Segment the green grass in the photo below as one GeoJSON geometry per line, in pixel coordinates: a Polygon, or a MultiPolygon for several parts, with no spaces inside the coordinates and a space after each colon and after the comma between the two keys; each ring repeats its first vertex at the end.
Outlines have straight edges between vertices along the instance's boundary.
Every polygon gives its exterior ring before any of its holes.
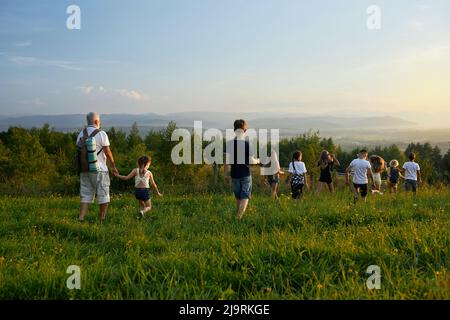
{"type": "Polygon", "coordinates": [[[77,223],[78,198],[34,198],[0,197],[0,299],[324,299],[450,299],[450,191],[423,191],[414,201],[409,195],[370,197],[367,203],[351,204],[351,194],[346,192],[339,193],[333,197],[325,194],[319,197],[308,195],[298,203],[284,196],[276,201],[261,195],[254,196],[244,220],[238,222],[234,217],[234,201],[231,195],[168,196],[154,200],[154,210],[143,220],[138,218],[137,205],[131,195],[113,196],[107,222],[103,225],[96,223],[97,207],[93,207],[84,224],[77,223]],[[81,290],[67,290],[66,285],[66,268],[70,265],[81,266],[81,290]],[[381,269],[381,290],[369,290],[366,286],[368,265],[378,265],[381,269]]]}

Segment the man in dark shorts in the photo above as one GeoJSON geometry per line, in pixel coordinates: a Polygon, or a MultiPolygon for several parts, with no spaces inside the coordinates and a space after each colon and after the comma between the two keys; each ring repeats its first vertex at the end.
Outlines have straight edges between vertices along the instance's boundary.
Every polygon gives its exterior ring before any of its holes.
{"type": "Polygon", "coordinates": [[[358,153],[358,158],[353,160],[347,168],[346,171],[346,180],[347,186],[349,183],[349,176],[351,172],[353,182],[354,192],[354,203],[359,199],[359,193],[365,202],[366,200],[368,188],[368,176],[372,181],[371,167],[370,163],[367,159],[368,154],[367,150],[363,149],[358,153]]]}

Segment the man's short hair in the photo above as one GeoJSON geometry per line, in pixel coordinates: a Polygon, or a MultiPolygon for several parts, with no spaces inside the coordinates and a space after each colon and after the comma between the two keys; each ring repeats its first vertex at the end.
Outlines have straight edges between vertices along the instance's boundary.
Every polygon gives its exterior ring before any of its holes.
{"type": "Polygon", "coordinates": [[[365,149],[361,149],[359,153],[361,154],[363,153],[367,153],[369,152],[365,149]]]}
{"type": "Polygon", "coordinates": [[[94,125],[95,118],[96,119],[100,117],[98,113],[96,112],[89,112],[86,117],[87,123],[89,125],[94,125]]]}
{"type": "Polygon", "coordinates": [[[245,125],[247,124],[245,120],[241,119],[239,119],[234,121],[234,131],[235,131],[239,129],[244,129],[245,125]]]}
{"type": "Polygon", "coordinates": [[[412,153],[409,153],[408,157],[410,161],[411,161],[415,160],[416,156],[415,153],[411,152],[412,153]]]}

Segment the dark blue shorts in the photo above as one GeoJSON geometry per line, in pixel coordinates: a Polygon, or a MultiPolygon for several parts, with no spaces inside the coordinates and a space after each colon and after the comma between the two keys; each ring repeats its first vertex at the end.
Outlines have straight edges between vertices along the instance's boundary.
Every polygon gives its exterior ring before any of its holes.
{"type": "Polygon", "coordinates": [[[252,184],[252,180],[251,176],[246,176],[248,177],[238,178],[233,178],[232,181],[232,188],[236,199],[249,199],[251,196],[252,184]]]}
{"type": "Polygon", "coordinates": [[[148,201],[150,198],[150,189],[148,188],[135,188],[135,196],[137,200],[148,201]]]}

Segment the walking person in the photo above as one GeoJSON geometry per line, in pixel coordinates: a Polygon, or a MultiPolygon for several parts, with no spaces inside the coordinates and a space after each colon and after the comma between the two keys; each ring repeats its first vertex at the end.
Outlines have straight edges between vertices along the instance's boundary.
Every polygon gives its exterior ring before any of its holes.
{"type": "Polygon", "coordinates": [[[284,173],[281,169],[276,150],[272,150],[271,153],[271,159],[269,164],[270,168],[263,168],[269,170],[271,170],[273,174],[268,174],[267,177],[267,182],[271,189],[271,197],[276,199],[277,197],[278,199],[278,188],[280,180],[280,176],[284,174],[284,173]]]}
{"type": "Polygon", "coordinates": [[[318,183],[317,192],[320,193],[324,185],[326,185],[328,189],[332,194],[334,192],[332,173],[334,166],[340,166],[339,162],[335,155],[330,153],[326,150],[322,150],[321,154],[317,164],[320,169],[320,175],[318,183]]]}
{"type": "Polygon", "coordinates": [[[363,149],[358,154],[358,158],[353,160],[347,168],[346,171],[346,184],[349,185],[349,179],[350,173],[352,176],[354,195],[354,203],[356,203],[360,194],[363,199],[365,203],[367,198],[369,177],[373,181],[371,170],[371,165],[367,158],[368,154],[367,150],[363,149]]]}
{"type": "Polygon", "coordinates": [[[373,183],[371,192],[373,193],[371,194],[378,194],[382,195],[381,188],[382,180],[381,175],[385,170],[386,172],[386,164],[385,160],[381,157],[376,155],[372,155],[369,159],[371,165],[372,179],[373,183]]]}
{"type": "Polygon", "coordinates": [[[139,212],[142,218],[144,218],[146,212],[150,211],[152,208],[150,193],[150,185],[155,191],[160,198],[162,195],[159,191],[154,179],[152,172],[148,170],[150,166],[151,162],[151,158],[145,155],[138,158],[138,167],[134,169],[126,176],[121,175],[118,173],[114,176],[122,180],[129,180],[135,177],[135,197],[139,202],[140,208],[139,212]]]}
{"type": "Polygon", "coordinates": [[[415,196],[417,192],[418,183],[422,182],[421,181],[421,176],[419,163],[415,162],[416,157],[414,153],[410,153],[408,156],[409,161],[405,162],[403,166],[403,171],[405,178],[405,184],[404,186],[406,191],[412,191],[415,196]]]}
{"type": "Polygon", "coordinates": [[[286,181],[287,184],[290,180],[292,199],[300,199],[303,194],[303,187],[309,188],[307,177],[307,170],[305,164],[302,160],[302,151],[297,151],[293,153],[291,162],[288,169],[289,175],[286,181]]]}
{"type": "Polygon", "coordinates": [[[231,166],[230,174],[232,182],[232,188],[236,201],[236,217],[241,220],[245,213],[251,196],[252,186],[252,179],[250,165],[255,164],[259,164],[260,162],[251,151],[249,143],[245,138],[245,134],[248,128],[248,123],[244,120],[240,119],[234,121],[234,128],[235,138],[227,142],[226,147],[226,155],[224,163],[224,183],[229,184],[228,166],[231,166]]]}
{"type": "Polygon", "coordinates": [[[396,194],[398,189],[398,185],[400,178],[404,178],[401,173],[400,169],[398,168],[399,164],[398,160],[395,160],[395,159],[390,161],[389,166],[387,170],[388,178],[388,187],[389,193],[393,193],[396,194]]]}
{"type": "Polygon", "coordinates": [[[80,222],[84,221],[85,216],[89,208],[89,204],[94,203],[94,197],[99,205],[99,219],[102,223],[106,218],[108,207],[110,200],[110,180],[107,162],[108,159],[112,173],[118,173],[111,150],[108,135],[100,129],[101,125],[100,116],[97,112],[91,112],[86,116],[87,122],[87,127],[80,132],[77,138],[78,161],[80,180],[80,197],[81,199],[79,217],[80,222]]]}

